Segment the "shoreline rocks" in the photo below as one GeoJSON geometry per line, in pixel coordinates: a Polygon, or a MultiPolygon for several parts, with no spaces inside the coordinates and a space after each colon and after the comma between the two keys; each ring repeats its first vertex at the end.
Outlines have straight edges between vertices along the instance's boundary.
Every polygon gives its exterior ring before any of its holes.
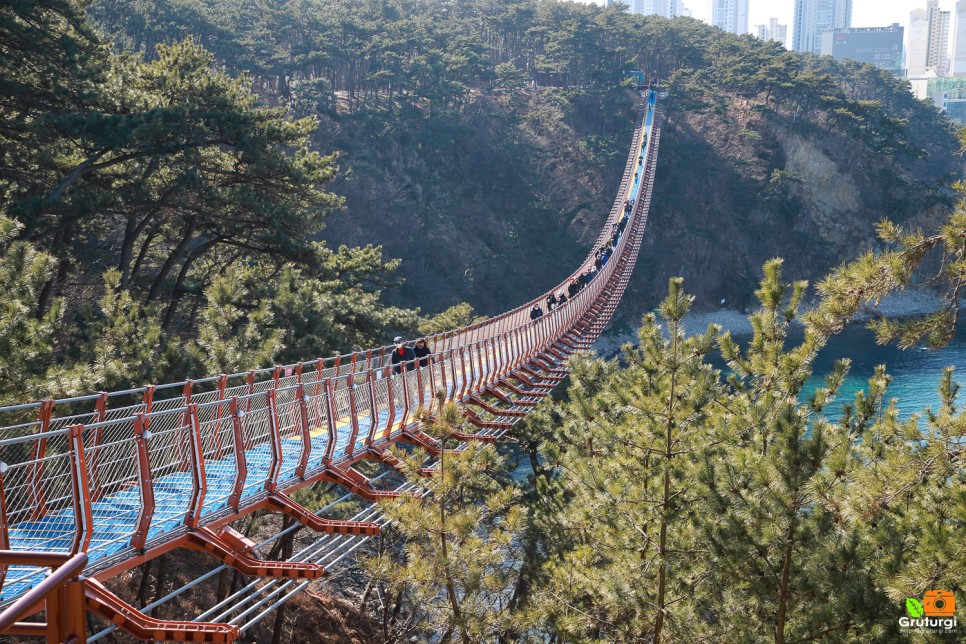
{"type": "MultiPolygon", "coordinates": [[[[930,313],[941,307],[944,301],[934,292],[925,290],[908,290],[894,293],[885,298],[876,309],[869,308],[859,312],[853,322],[857,324],[881,315],[892,318],[905,318],[930,313]]],[[[732,335],[740,337],[750,336],[753,332],[748,313],[732,309],[721,309],[712,311],[693,311],[682,320],[686,331],[690,335],[703,333],[707,326],[714,323],[721,325],[722,332],[730,331],[732,335]]],[[[599,338],[593,347],[599,356],[611,357],[617,354],[624,343],[637,343],[636,329],[621,328],[607,333],[599,338]]]]}

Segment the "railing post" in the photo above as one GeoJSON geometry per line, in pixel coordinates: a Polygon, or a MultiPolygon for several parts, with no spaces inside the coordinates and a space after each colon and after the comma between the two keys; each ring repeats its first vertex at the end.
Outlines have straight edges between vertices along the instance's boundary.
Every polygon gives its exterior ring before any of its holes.
{"type": "MultiPolygon", "coordinates": [[[[249,396],[254,393],[254,387],[256,374],[256,370],[251,370],[247,373],[246,380],[247,388],[247,392],[246,392],[249,396]]],[[[250,411],[250,399],[246,399],[246,412],[250,411]]]]}
{"type": "MultiPolygon", "coordinates": [[[[0,550],[10,550],[8,527],[8,518],[6,509],[5,476],[7,469],[5,466],[0,468],[0,550]]],[[[8,566],[6,561],[0,560],[0,587],[2,589],[8,566]]]]}
{"type": "Polygon", "coordinates": [[[351,429],[351,433],[345,451],[347,457],[351,457],[354,451],[355,444],[359,434],[358,413],[355,392],[355,361],[353,358],[353,371],[347,377],[347,384],[349,400],[351,429]]]}
{"type": "Polygon", "coordinates": [[[330,467],[332,463],[337,441],[337,408],[335,398],[335,388],[333,382],[333,378],[326,378],[324,385],[327,413],[328,443],[323,463],[326,467],[330,467]]]}
{"type": "Polygon", "coordinates": [[[176,438],[175,449],[179,462],[179,471],[184,472],[188,471],[191,466],[191,429],[192,421],[190,417],[191,411],[193,388],[193,380],[188,379],[184,385],[183,394],[185,410],[182,420],[182,428],[176,438]]]}
{"type": "Polygon", "coordinates": [[[245,452],[245,439],[241,422],[243,411],[239,410],[238,397],[233,397],[230,402],[230,411],[232,422],[232,433],[236,471],[236,475],[228,502],[231,507],[237,512],[247,476],[247,462],[245,452]]]}
{"type": "Polygon", "coordinates": [[[86,613],[85,584],[78,575],[74,575],[64,584],[57,588],[46,597],[47,642],[79,642],[86,641],[87,630],[86,613]]]}
{"type": "Polygon", "coordinates": [[[92,520],[87,473],[87,468],[84,456],[83,439],[84,425],[72,425],[69,429],[69,456],[71,468],[71,473],[70,471],[75,520],[77,529],[72,545],[71,554],[86,552],[91,538],[92,520]]]}
{"type": "Polygon", "coordinates": [[[484,355],[486,359],[486,368],[484,372],[484,377],[481,383],[481,387],[489,384],[493,379],[498,369],[497,342],[494,338],[490,338],[485,342],[484,349],[484,355]]]}
{"type": "Polygon", "coordinates": [[[244,420],[251,411],[251,403],[254,392],[255,377],[256,375],[255,369],[248,372],[246,379],[247,387],[247,394],[245,397],[245,408],[241,417],[244,421],[245,450],[251,449],[253,446],[253,440],[249,438],[247,430],[248,426],[248,421],[244,420]]]}
{"type": "Polygon", "coordinates": [[[501,367],[500,378],[504,377],[508,373],[512,366],[512,343],[515,330],[512,329],[505,331],[502,337],[501,348],[503,358],[501,367]]]}
{"type": "Polygon", "coordinates": [[[277,390],[273,388],[265,392],[266,398],[270,436],[270,447],[272,459],[264,485],[264,489],[269,492],[273,492],[277,486],[277,481],[282,465],[282,450],[280,430],[277,409],[277,390]]]}
{"type": "Polygon", "coordinates": [[[188,406],[188,430],[190,465],[192,476],[193,488],[189,503],[189,507],[186,513],[185,522],[188,527],[193,528],[197,526],[202,510],[206,493],[206,476],[198,410],[198,405],[193,403],[188,406]]]}
{"type": "Polygon", "coordinates": [[[30,517],[35,520],[41,518],[46,512],[45,496],[42,487],[42,480],[44,461],[46,454],[47,439],[45,435],[49,430],[52,413],[55,404],[55,400],[46,400],[41,403],[38,416],[38,426],[37,433],[39,438],[33,442],[31,453],[31,464],[28,471],[29,488],[31,495],[32,508],[30,517]]]}
{"type": "Polygon", "coordinates": [[[388,436],[391,433],[395,418],[395,405],[393,385],[391,377],[391,371],[390,367],[384,367],[384,378],[383,378],[387,385],[387,397],[389,409],[386,423],[384,431],[388,436]]]}
{"type": "Polygon", "coordinates": [[[373,444],[374,437],[379,418],[378,404],[376,391],[375,376],[375,372],[371,367],[371,362],[369,362],[370,366],[366,376],[370,405],[370,421],[366,439],[364,444],[368,447],[373,444]]]}
{"type": "Polygon", "coordinates": [[[465,397],[469,386],[466,361],[466,347],[462,345],[459,349],[460,365],[460,371],[461,375],[460,382],[460,392],[456,399],[461,400],[465,397]]]}
{"type": "MultiPolygon", "coordinates": [[[[443,402],[444,402],[450,399],[450,395],[448,385],[446,373],[446,368],[451,360],[451,352],[449,352],[450,358],[444,353],[440,353],[440,363],[439,368],[441,384],[441,387],[443,391],[443,402]]],[[[436,394],[434,391],[434,398],[436,394]]]]}
{"type": "Polygon", "coordinates": [[[136,414],[134,421],[134,434],[137,453],[137,459],[141,505],[131,542],[131,546],[143,554],[148,536],[151,521],[156,507],[155,502],[148,444],[150,433],[148,429],[145,414],[136,414]]]}
{"type": "Polygon", "coordinates": [[[469,393],[475,392],[478,390],[483,377],[483,369],[482,340],[478,340],[475,344],[471,346],[469,350],[470,354],[470,364],[472,377],[471,382],[471,389],[469,393]],[[475,349],[476,359],[479,368],[473,363],[473,349],[475,349]]]}
{"type": "Polygon", "coordinates": [[[144,387],[143,398],[142,397],[143,413],[146,415],[144,420],[145,424],[145,430],[148,430],[150,425],[150,419],[147,415],[151,413],[153,406],[154,397],[156,390],[156,385],[151,384],[144,387]]]}
{"type": "MultiPolygon", "coordinates": [[[[417,359],[415,375],[416,373],[418,396],[417,409],[423,409],[424,412],[427,411],[425,404],[425,394],[422,375],[422,367],[417,359]]],[[[428,371],[432,372],[432,359],[430,355],[427,362],[428,371]]]]}
{"type": "Polygon", "coordinates": [[[433,413],[437,399],[436,396],[437,389],[436,376],[437,360],[434,353],[428,365],[429,383],[429,395],[425,411],[428,413],[433,413]]]}
{"type": "Polygon", "coordinates": [[[408,386],[408,370],[404,363],[400,373],[397,375],[401,378],[404,408],[402,417],[400,421],[400,428],[404,428],[407,426],[411,409],[411,405],[410,394],[408,386]]]}
{"type": "Polygon", "coordinates": [[[305,393],[304,387],[300,381],[296,390],[298,410],[298,419],[301,439],[303,444],[300,460],[295,473],[300,479],[304,479],[311,451],[311,432],[309,427],[307,403],[307,397],[305,393]]]}
{"type": "Polygon", "coordinates": [[[101,497],[103,493],[100,477],[98,463],[100,452],[99,448],[103,437],[103,427],[98,425],[104,421],[106,414],[106,407],[108,399],[108,393],[104,392],[99,392],[99,397],[96,404],[93,419],[91,424],[96,425],[91,445],[92,450],[89,456],[89,464],[90,497],[92,502],[98,501],[101,497]]]}
{"type": "MultiPolygon", "coordinates": [[[[219,429],[223,411],[223,404],[216,405],[213,442],[215,452],[213,456],[215,460],[221,460],[223,453],[223,449],[221,443],[221,438],[219,429]]],[[[217,386],[218,394],[218,402],[223,403],[226,391],[228,375],[220,373],[217,386]]]]}
{"type": "Polygon", "coordinates": [[[457,377],[457,369],[456,365],[458,357],[458,349],[449,349],[449,359],[450,375],[452,382],[451,393],[448,393],[447,400],[459,400],[459,388],[461,379],[457,377]]]}

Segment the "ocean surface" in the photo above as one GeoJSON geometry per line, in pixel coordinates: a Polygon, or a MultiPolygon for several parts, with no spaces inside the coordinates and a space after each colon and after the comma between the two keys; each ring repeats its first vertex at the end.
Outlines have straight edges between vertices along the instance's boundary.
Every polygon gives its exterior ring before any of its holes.
{"type": "Polygon", "coordinates": [[[961,407],[966,401],[966,328],[961,328],[954,339],[947,347],[937,350],[919,348],[900,350],[893,345],[881,346],[876,344],[874,334],[865,328],[855,326],[830,339],[817,360],[813,377],[807,385],[807,394],[824,384],[824,375],[832,371],[835,360],[847,357],[852,359],[850,372],[834,403],[825,412],[832,417],[838,416],[842,404],[853,401],[855,392],[868,388],[868,381],[877,365],[884,364],[892,380],[886,399],[896,399],[902,417],[907,417],[928,407],[937,408],[940,402],[938,386],[943,369],[950,366],[955,367],[954,380],[960,384],[961,391],[958,401],[961,407]]]}

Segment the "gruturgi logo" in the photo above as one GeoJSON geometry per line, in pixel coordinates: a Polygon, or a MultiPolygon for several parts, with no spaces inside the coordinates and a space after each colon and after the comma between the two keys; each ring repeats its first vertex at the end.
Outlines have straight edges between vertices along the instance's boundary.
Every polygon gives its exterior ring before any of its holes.
{"type": "Polygon", "coordinates": [[[957,627],[957,621],[955,615],[955,598],[952,592],[945,590],[931,590],[926,592],[921,602],[915,598],[906,598],[906,610],[909,615],[899,618],[900,626],[904,629],[917,630],[934,633],[954,633],[957,627]]]}

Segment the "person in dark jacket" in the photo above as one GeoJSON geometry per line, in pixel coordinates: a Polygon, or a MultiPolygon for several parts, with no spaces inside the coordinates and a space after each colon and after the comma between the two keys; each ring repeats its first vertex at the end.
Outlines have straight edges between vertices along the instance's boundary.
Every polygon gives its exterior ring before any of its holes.
{"type": "Polygon", "coordinates": [[[537,304],[531,309],[530,316],[530,320],[536,320],[543,316],[544,312],[537,304]]]}
{"type": "Polygon", "coordinates": [[[557,306],[559,307],[564,305],[568,300],[566,294],[562,292],[558,297],[557,300],[557,306]]]}
{"type": "Polygon", "coordinates": [[[425,367],[429,365],[431,359],[430,357],[432,352],[427,342],[424,338],[421,338],[416,341],[413,351],[415,356],[419,361],[419,367],[425,367]]]}
{"type": "Polygon", "coordinates": [[[552,311],[556,308],[557,302],[556,296],[552,293],[546,297],[547,312],[552,311]]]}
{"type": "Polygon", "coordinates": [[[580,288],[578,284],[577,278],[574,278],[569,281],[568,292],[569,298],[572,299],[579,292],[580,288]]]}
{"type": "Polygon", "coordinates": [[[416,356],[412,348],[408,347],[401,336],[397,336],[394,340],[394,347],[391,357],[391,363],[393,366],[393,373],[397,374],[401,373],[402,369],[410,370],[415,367],[414,363],[416,356]]]}

